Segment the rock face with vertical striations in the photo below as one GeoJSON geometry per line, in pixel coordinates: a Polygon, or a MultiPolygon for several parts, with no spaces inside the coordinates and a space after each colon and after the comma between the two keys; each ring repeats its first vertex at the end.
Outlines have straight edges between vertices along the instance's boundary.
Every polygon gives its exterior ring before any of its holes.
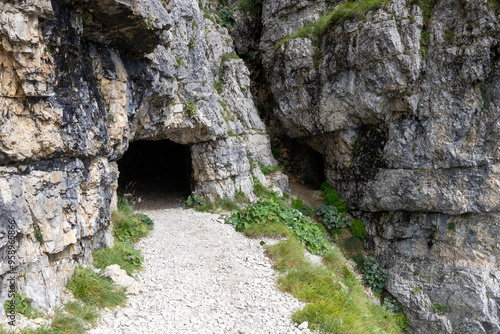
{"type": "Polygon", "coordinates": [[[491,2],[464,0],[419,1],[392,0],[366,13],[333,22],[317,35],[300,30],[335,9],[326,1],[279,1],[263,0],[262,29],[260,45],[269,86],[276,101],[274,115],[289,138],[298,139],[320,153],[324,157],[326,180],[339,189],[346,202],[367,222],[369,233],[365,246],[374,253],[388,273],[387,291],[398,299],[410,319],[410,333],[499,333],[500,283],[500,172],[498,144],[500,140],[500,108],[499,7],[491,2]],[[433,312],[432,304],[449,305],[450,310],[441,315],[433,312]],[[282,41],[287,36],[297,37],[282,41]]]}
{"type": "Polygon", "coordinates": [[[241,192],[253,200],[253,176],[263,178],[257,164],[274,165],[264,124],[259,118],[250,93],[249,71],[234,53],[233,42],[226,29],[204,17],[200,4],[208,9],[211,3],[183,0],[53,0],[13,1],[5,0],[0,2],[0,252],[1,304],[7,297],[6,279],[11,273],[6,260],[9,222],[14,221],[17,252],[16,272],[18,288],[27,294],[37,307],[54,307],[60,304],[60,292],[75,266],[92,262],[91,250],[114,243],[109,227],[113,199],[116,195],[118,172],[116,161],[122,157],[131,141],[167,139],[190,147],[192,159],[194,190],[202,191],[208,199],[231,198],[241,192]]]}

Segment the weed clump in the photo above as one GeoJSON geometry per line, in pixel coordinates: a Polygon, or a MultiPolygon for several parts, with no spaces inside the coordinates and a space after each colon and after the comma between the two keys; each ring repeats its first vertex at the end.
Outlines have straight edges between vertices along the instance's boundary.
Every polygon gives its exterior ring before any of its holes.
{"type": "Polygon", "coordinates": [[[94,305],[100,308],[108,307],[109,308],[123,304],[126,299],[124,294],[124,290],[114,285],[110,278],[98,275],[88,268],[77,268],[68,283],[68,288],[74,295],[76,297],[82,300],[86,305],[94,305]]]}

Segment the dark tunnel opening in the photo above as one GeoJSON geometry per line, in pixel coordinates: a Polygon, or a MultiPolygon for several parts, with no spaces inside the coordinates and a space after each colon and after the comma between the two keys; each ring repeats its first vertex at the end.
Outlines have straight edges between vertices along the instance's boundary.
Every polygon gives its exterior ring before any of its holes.
{"type": "Polygon", "coordinates": [[[118,192],[122,195],[127,193],[136,196],[155,193],[173,193],[185,195],[190,193],[192,182],[192,174],[191,151],[188,145],[178,144],[168,140],[161,140],[157,141],[138,141],[130,143],[129,148],[118,162],[118,168],[120,173],[118,183],[118,192]]]}
{"type": "Polygon", "coordinates": [[[276,156],[280,165],[284,166],[287,171],[297,178],[304,184],[318,189],[325,180],[324,159],[322,155],[307,145],[298,140],[286,137],[283,138],[275,138],[274,144],[278,147],[280,147],[279,152],[276,156]]]}

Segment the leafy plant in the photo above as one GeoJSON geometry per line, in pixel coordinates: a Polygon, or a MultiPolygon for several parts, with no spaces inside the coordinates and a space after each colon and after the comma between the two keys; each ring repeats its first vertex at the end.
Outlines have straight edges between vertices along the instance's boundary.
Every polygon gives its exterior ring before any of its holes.
{"type": "Polygon", "coordinates": [[[401,329],[406,330],[407,330],[409,322],[409,319],[401,312],[398,313],[394,315],[394,316],[396,323],[401,329]]]}
{"type": "Polygon", "coordinates": [[[330,185],[325,182],[321,185],[320,189],[321,189],[325,204],[328,205],[336,207],[339,212],[342,213],[347,213],[348,209],[347,205],[345,203],[340,196],[340,193],[330,185]]]}
{"type": "Polygon", "coordinates": [[[384,306],[387,310],[393,314],[400,312],[400,308],[398,303],[397,300],[391,297],[388,297],[384,298],[384,306]]]}
{"type": "Polygon", "coordinates": [[[189,48],[195,48],[196,46],[196,40],[193,38],[191,38],[188,44],[189,48]]]}
{"type": "Polygon", "coordinates": [[[358,254],[353,257],[353,259],[355,262],[357,266],[358,271],[359,270],[363,267],[365,259],[365,258],[363,254],[358,254]]]}
{"type": "Polygon", "coordinates": [[[427,47],[423,46],[421,46],[419,51],[420,55],[424,58],[427,58],[428,56],[428,51],[427,47]]]}
{"type": "Polygon", "coordinates": [[[114,123],[115,119],[114,115],[112,113],[108,112],[106,115],[106,122],[109,123],[114,123]]]}
{"type": "Polygon", "coordinates": [[[451,309],[450,308],[448,305],[447,305],[440,303],[433,303],[432,305],[431,303],[431,307],[433,311],[433,312],[439,315],[444,315],[445,312],[451,309]]]}
{"type": "Polygon", "coordinates": [[[10,300],[5,300],[4,306],[5,314],[19,313],[22,314],[28,318],[34,318],[38,313],[32,308],[31,303],[31,299],[27,297],[25,293],[20,294],[16,291],[14,291],[13,296],[10,300]]]}
{"type": "Polygon", "coordinates": [[[140,238],[147,236],[153,227],[153,223],[151,219],[144,214],[134,213],[133,208],[127,200],[120,197],[118,200],[118,210],[112,213],[113,232],[116,239],[121,242],[129,241],[131,242],[135,242],[140,238]]]}
{"type": "Polygon", "coordinates": [[[329,230],[337,229],[346,228],[351,226],[351,221],[346,217],[344,213],[339,212],[339,210],[334,206],[322,204],[318,207],[316,211],[316,215],[322,218],[321,221],[324,226],[329,230]]]}
{"type": "Polygon", "coordinates": [[[234,225],[236,230],[240,232],[253,228],[255,231],[254,225],[260,225],[264,226],[268,225],[283,224],[287,226],[295,237],[301,242],[314,254],[319,254],[330,248],[329,243],[320,227],[306,218],[300,211],[288,207],[282,198],[279,201],[271,196],[271,198],[261,197],[258,202],[247,207],[240,211],[234,211],[230,216],[226,217],[226,222],[234,225]]]}
{"type": "Polygon", "coordinates": [[[187,199],[185,203],[185,206],[188,208],[198,208],[206,205],[207,204],[204,198],[199,195],[195,192],[192,192],[187,199]]]}
{"type": "Polygon", "coordinates": [[[184,108],[188,116],[192,118],[198,115],[198,108],[195,102],[191,100],[184,104],[184,108]]]}
{"type": "Polygon", "coordinates": [[[387,274],[383,270],[379,263],[372,257],[367,257],[364,263],[364,270],[363,277],[365,281],[372,289],[375,294],[380,293],[384,287],[387,279],[387,274]]]}
{"type": "Polygon", "coordinates": [[[186,67],[186,65],[184,59],[177,57],[176,58],[176,62],[179,68],[180,67],[186,67]]]}
{"type": "Polygon", "coordinates": [[[354,219],[356,220],[353,220],[350,228],[352,235],[358,237],[362,239],[366,238],[367,235],[366,226],[363,221],[359,219],[354,219]]]}
{"type": "Polygon", "coordinates": [[[411,0],[407,2],[407,6],[410,7],[414,5],[418,5],[422,10],[424,21],[425,26],[428,26],[431,18],[432,17],[433,9],[436,4],[438,0],[411,0]]]}
{"type": "Polygon", "coordinates": [[[40,228],[36,226],[34,226],[34,232],[35,238],[38,242],[42,243],[44,242],[43,235],[41,232],[40,228]]]}
{"type": "Polygon", "coordinates": [[[291,199],[292,204],[292,208],[295,209],[299,210],[301,213],[307,216],[312,217],[314,213],[314,210],[308,205],[304,203],[302,198],[298,197],[296,199],[294,198],[291,199]]]}
{"type": "Polygon", "coordinates": [[[229,29],[233,27],[237,24],[236,18],[234,16],[234,8],[232,5],[231,7],[220,4],[218,7],[218,15],[221,21],[220,25],[229,29]]]}

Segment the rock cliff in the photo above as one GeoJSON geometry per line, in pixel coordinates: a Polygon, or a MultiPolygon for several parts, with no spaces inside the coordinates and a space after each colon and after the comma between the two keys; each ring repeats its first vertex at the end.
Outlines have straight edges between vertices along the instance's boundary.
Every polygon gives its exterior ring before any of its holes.
{"type": "MultiPolygon", "coordinates": [[[[251,93],[262,100],[261,113],[280,142],[301,144],[300,169],[313,169],[314,157],[323,163],[326,180],[338,188],[354,214],[366,221],[369,235],[364,247],[373,252],[389,275],[386,290],[398,300],[410,321],[410,333],[500,333],[500,169],[498,144],[500,139],[499,12],[498,0],[373,0],[368,8],[359,2],[316,0],[277,0],[245,1],[255,7],[234,12],[239,23],[228,31],[212,0],[0,0],[0,251],[1,303],[7,298],[7,279],[14,275],[20,288],[41,308],[59,305],[59,294],[74,266],[91,262],[91,250],[114,242],[108,227],[119,175],[117,164],[133,140],[168,140],[190,147],[193,189],[202,192],[210,200],[244,194],[252,200],[253,177],[268,182],[256,166],[275,164],[265,126],[257,112],[251,93]],[[12,269],[8,264],[8,242],[13,230],[17,261],[12,269]],[[434,312],[433,305],[449,306],[444,312],[434,312]],[[244,57],[252,72],[236,54],[244,57]]],[[[240,0],[223,2],[239,9],[240,0]]],[[[275,182],[286,188],[283,177],[275,182]]]]}
{"type": "Polygon", "coordinates": [[[253,175],[266,182],[257,164],[274,165],[264,124],[259,118],[250,93],[249,73],[242,60],[234,54],[233,42],[226,29],[218,24],[214,18],[205,18],[200,6],[208,11],[213,4],[186,0],[104,0],[5,0],[0,2],[0,196],[0,276],[2,280],[0,303],[7,298],[7,278],[17,277],[18,289],[26,293],[39,308],[58,306],[61,291],[74,266],[91,262],[91,249],[112,244],[113,239],[108,230],[113,200],[116,194],[118,172],[116,161],[122,157],[131,141],[167,139],[190,147],[192,159],[194,190],[203,192],[208,199],[231,197],[240,191],[252,200],[253,175]],[[12,269],[7,262],[9,235],[15,235],[16,261],[12,269]],[[13,220],[15,228],[8,226],[13,220]]]}
{"type": "Polygon", "coordinates": [[[400,302],[410,319],[410,333],[499,333],[500,289],[500,217],[499,156],[500,75],[498,6],[492,2],[467,0],[413,1],[408,0],[378,1],[378,6],[364,10],[359,4],[346,5],[325,1],[263,0],[260,48],[269,86],[275,100],[274,115],[286,136],[309,146],[323,155],[326,179],[340,190],[344,199],[367,223],[370,236],[364,246],[373,252],[389,274],[386,288],[400,302]],[[432,304],[446,304],[450,309],[442,314],[433,311],[432,304]]]}

